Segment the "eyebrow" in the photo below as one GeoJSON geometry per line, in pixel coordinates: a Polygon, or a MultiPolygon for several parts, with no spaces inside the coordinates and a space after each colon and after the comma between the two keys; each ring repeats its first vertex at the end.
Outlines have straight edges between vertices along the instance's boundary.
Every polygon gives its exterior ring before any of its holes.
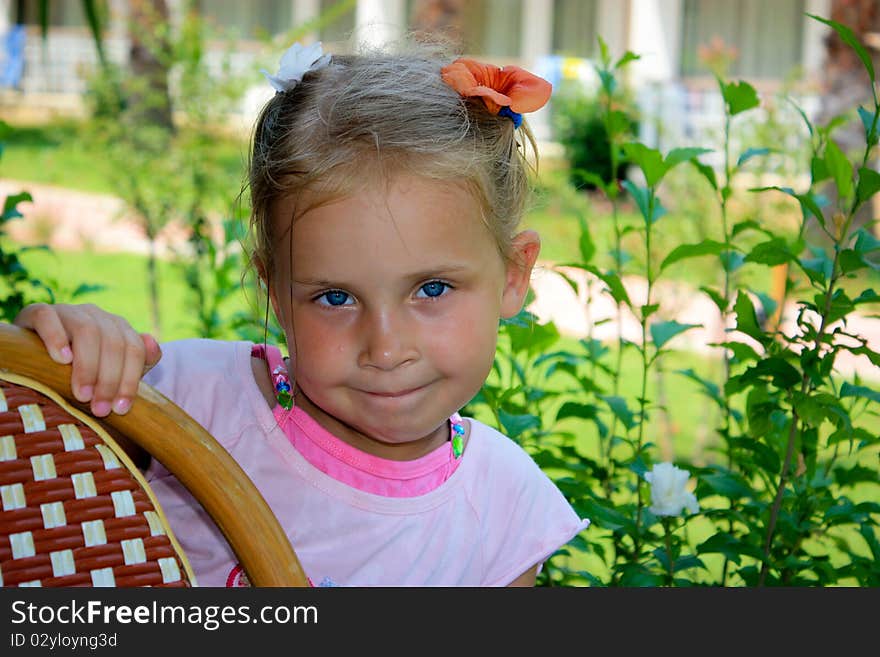
{"type": "MultiPolygon", "coordinates": [[[[463,265],[453,264],[447,264],[429,269],[419,271],[406,275],[406,278],[415,281],[434,278],[441,278],[448,275],[453,275],[472,270],[472,268],[463,265]]],[[[331,288],[339,287],[344,288],[351,285],[338,281],[333,281],[322,278],[292,278],[291,283],[312,287],[331,288]]]]}

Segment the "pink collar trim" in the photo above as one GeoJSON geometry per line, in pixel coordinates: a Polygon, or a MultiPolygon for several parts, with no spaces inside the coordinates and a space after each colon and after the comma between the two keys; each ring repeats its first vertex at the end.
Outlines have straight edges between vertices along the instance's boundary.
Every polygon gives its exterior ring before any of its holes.
{"type": "MultiPolygon", "coordinates": [[[[312,465],[338,481],[365,492],[387,497],[413,497],[425,494],[437,488],[451,476],[464,458],[454,458],[451,439],[431,452],[417,459],[409,461],[398,461],[377,457],[361,451],[346,443],[325,429],[300,408],[295,406],[290,411],[276,403],[272,411],[277,423],[295,449],[312,465]]],[[[267,360],[270,373],[283,362],[280,351],[274,347],[264,349],[263,345],[254,345],[251,355],[267,360]]],[[[456,413],[452,419],[460,423],[461,419],[456,413]]]]}

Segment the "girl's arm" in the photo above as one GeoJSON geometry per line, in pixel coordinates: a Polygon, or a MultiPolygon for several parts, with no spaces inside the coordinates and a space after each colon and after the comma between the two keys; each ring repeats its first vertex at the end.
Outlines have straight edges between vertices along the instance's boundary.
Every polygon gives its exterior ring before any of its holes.
{"type": "Polygon", "coordinates": [[[535,585],[537,573],[537,564],[526,571],[519,576],[508,585],[510,587],[532,587],[535,585]]]}
{"type": "Polygon", "coordinates": [[[71,387],[77,400],[84,403],[89,402],[93,415],[100,417],[107,416],[112,411],[121,414],[126,413],[137,394],[139,380],[161,359],[161,351],[155,339],[149,334],[136,332],[126,320],[92,305],[33,304],[24,308],[12,322],[18,326],[35,331],[42,340],[51,358],[62,364],[72,363],[71,387]]]}

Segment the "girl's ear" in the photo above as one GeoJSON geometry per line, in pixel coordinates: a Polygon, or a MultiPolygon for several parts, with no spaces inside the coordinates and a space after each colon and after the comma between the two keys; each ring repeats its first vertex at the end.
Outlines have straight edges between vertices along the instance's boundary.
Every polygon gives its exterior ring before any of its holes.
{"type": "Polygon", "coordinates": [[[521,310],[529,289],[531,274],[540,250],[540,238],[537,232],[530,230],[519,232],[512,240],[509,257],[506,264],[506,278],[501,307],[501,316],[505,318],[513,317],[521,310]]]}

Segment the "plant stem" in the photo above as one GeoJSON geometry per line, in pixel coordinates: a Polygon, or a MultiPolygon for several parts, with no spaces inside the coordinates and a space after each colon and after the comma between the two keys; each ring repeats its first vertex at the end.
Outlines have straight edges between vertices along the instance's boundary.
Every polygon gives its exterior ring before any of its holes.
{"type": "Polygon", "coordinates": [[[671,588],[675,586],[674,575],[674,560],[671,537],[670,524],[670,520],[667,516],[661,520],[664,527],[665,538],[665,542],[668,558],[668,584],[671,588]]]}
{"type": "MultiPolygon", "coordinates": [[[[773,536],[790,470],[799,420],[797,410],[793,407],[784,463],[768,522],[763,551],[764,557],[759,578],[758,586],[763,586],[766,580],[773,536]]],[[[819,328],[814,339],[814,347],[817,353],[821,348],[822,342],[828,323],[834,289],[839,276],[838,267],[840,242],[846,241],[843,238],[847,233],[856,208],[852,207],[834,249],[835,253],[832,263],[832,274],[825,297],[825,306],[822,311],[819,328]]],[[[806,393],[810,386],[810,378],[807,372],[803,372],[800,390],[801,394],[806,393]]]]}
{"type": "MultiPolygon", "coordinates": [[[[636,458],[640,456],[642,448],[646,418],[647,392],[647,386],[650,363],[648,356],[648,317],[646,308],[651,305],[651,296],[654,279],[651,268],[651,229],[655,203],[655,190],[651,188],[648,205],[648,211],[646,219],[645,244],[646,254],[645,268],[646,272],[646,298],[640,314],[641,335],[642,376],[641,384],[639,424],[635,454],[636,458]]],[[[639,551],[642,509],[644,504],[642,496],[641,478],[639,474],[635,472],[637,499],[637,506],[635,539],[636,555],[639,551]]]]}

